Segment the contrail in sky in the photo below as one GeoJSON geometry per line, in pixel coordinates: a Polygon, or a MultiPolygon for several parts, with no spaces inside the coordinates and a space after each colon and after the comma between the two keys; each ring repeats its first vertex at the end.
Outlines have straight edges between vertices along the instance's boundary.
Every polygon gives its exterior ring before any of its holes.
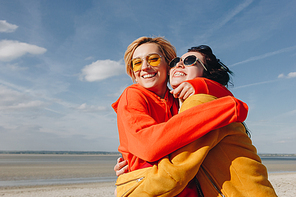
{"type": "Polygon", "coordinates": [[[294,50],[295,48],[296,50],[296,45],[294,46],[282,49],[277,51],[271,52],[261,55],[249,58],[249,59],[233,64],[228,67],[232,67],[242,64],[247,63],[253,61],[259,60],[262,59],[278,54],[294,50]]]}

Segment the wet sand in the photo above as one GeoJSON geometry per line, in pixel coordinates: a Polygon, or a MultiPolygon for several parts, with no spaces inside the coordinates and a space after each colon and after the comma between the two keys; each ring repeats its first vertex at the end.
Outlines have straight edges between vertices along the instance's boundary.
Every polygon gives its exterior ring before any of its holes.
{"type": "MultiPolygon", "coordinates": [[[[12,187],[0,188],[0,196],[11,197],[38,197],[42,196],[61,197],[70,197],[68,196],[75,197],[81,196],[98,197],[114,197],[114,191],[115,187],[114,182],[103,182],[101,183],[74,184],[62,185],[41,186],[21,187],[12,187]]],[[[279,197],[296,197],[296,173],[273,173],[269,175],[269,179],[274,187],[279,197]]]]}
{"type": "MultiPolygon", "coordinates": [[[[117,156],[104,157],[104,160],[99,161],[96,157],[90,156],[79,156],[78,163],[76,156],[61,156],[67,159],[67,162],[62,162],[58,157],[60,156],[41,156],[44,158],[56,162],[48,162],[42,163],[43,160],[38,160],[38,162],[31,162],[36,157],[40,158],[40,156],[31,156],[30,154],[29,158],[28,162],[20,162],[10,163],[0,162],[0,196],[9,197],[38,197],[42,196],[59,197],[72,197],[85,196],[94,197],[98,196],[103,197],[113,197],[115,188],[115,175],[113,169],[117,156]],[[52,180],[55,179],[58,181],[50,184],[41,185],[35,184],[30,184],[26,186],[15,185],[13,186],[4,186],[4,182],[22,181],[27,182],[32,181],[36,183],[40,180],[52,180]],[[87,183],[83,180],[81,181],[85,183],[71,183],[63,182],[59,180],[68,179],[77,179],[79,178],[93,179],[97,181],[101,179],[101,182],[93,182],[87,183]],[[105,177],[114,177],[113,179],[106,180],[105,177]]],[[[277,164],[265,162],[269,172],[269,178],[279,197],[292,197],[296,196],[296,166],[294,162],[286,162],[286,164],[277,164]],[[290,173],[281,172],[279,173],[274,173],[274,171],[282,171],[280,170],[290,171],[290,173]]],[[[12,156],[1,156],[2,161],[12,156]]],[[[17,158],[23,157],[25,156],[17,156],[17,158]]]]}
{"type": "Polygon", "coordinates": [[[60,185],[40,186],[18,187],[8,187],[0,188],[0,196],[9,197],[65,197],[79,197],[83,196],[94,197],[114,197],[115,182],[104,182],[100,183],[94,183],[76,184],[60,185]]]}

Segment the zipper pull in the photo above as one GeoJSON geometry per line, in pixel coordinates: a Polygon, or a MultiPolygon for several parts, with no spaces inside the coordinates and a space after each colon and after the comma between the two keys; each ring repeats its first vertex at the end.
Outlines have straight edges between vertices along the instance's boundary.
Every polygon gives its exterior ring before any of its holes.
{"type": "Polygon", "coordinates": [[[144,177],[140,177],[142,178],[137,179],[137,182],[141,182],[139,181],[143,180],[144,177]]]}

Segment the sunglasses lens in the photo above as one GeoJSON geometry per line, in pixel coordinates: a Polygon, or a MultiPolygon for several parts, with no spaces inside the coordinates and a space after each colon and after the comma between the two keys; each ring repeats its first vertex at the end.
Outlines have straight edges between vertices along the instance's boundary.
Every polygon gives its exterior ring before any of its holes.
{"type": "Polygon", "coordinates": [[[159,66],[159,65],[161,61],[161,57],[157,54],[152,54],[148,56],[147,57],[147,61],[149,64],[150,65],[154,67],[159,66]]]}
{"type": "Polygon", "coordinates": [[[187,56],[184,60],[183,62],[185,66],[186,64],[187,66],[190,65],[194,64],[196,61],[196,57],[192,55],[191,56],[187,56]]]}
{"type": "Polygon", "coordinates": [[[181,58],[177,57],[175,58],[171,61],[169,65],[171,68],[175,67],[180,60],[180,59],[181,58]]]}
{"type": "MultiPolygon", "coordinates": [[[[161,61],[161,56],[157,54],[151,54],[146,57],[147,63],[151,66],[155,67],[159,66],[159,65],[161,61]]],[[[141,69],[141,68],[143,61],[141,58],[134,58],[136,59],[132,59],[132,63],[133,71],[135,72],[141,69]]]]}
{"type": "Polygon", "coordinates": [[[135,72],[141,69],[142,61],[142,59],[140,58],[136,58],[132,60],[133,71],[135,72]]]}

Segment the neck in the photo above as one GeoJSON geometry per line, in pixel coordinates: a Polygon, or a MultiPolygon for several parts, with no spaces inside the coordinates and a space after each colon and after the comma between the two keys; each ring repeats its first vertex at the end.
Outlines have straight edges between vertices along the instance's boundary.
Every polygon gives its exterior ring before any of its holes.
{"type": "Polygon", "coordinates": [[[163,99],[165,96],[167,89],[167,88],[163,91],[155,92],[155,95],[156,93],[159,97],[163,99]]]}

